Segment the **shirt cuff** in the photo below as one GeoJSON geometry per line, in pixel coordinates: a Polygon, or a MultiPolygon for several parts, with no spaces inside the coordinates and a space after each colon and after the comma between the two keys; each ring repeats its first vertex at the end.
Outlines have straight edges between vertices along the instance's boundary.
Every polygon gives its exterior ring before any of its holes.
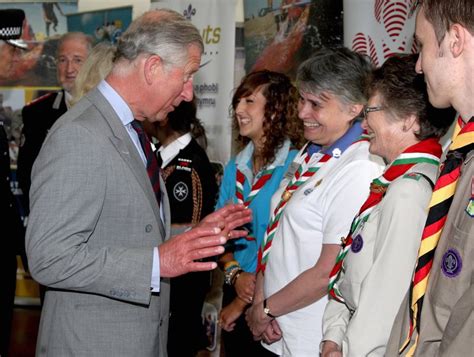
{"type": "Polygon", "coordinates": [[[152,268],[151,287],[151,291],[154,292],[159,292],[160,290],[160,262],[159,258],[158,249],[156,246],[153,251],[153,263],[152,268]]]}

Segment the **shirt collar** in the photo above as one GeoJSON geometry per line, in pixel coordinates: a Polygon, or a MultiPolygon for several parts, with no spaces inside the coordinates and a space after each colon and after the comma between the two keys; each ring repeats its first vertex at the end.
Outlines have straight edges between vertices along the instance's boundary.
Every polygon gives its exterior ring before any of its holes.
{"type": "MultiPolygon", "coordinates": [[[[251,168],[252,157],[254,150],[254,144],[250,141],[242,151],[236,155],[235,162],[238,169],[240,171],[244,174],[249,182],[253,182],[253,174],[251,168]]],[[[291,144],[290,139],[285,139],[282,146],[276,153],[273,162],[266,166],[265,169],[268,169],[280,166],[283,166],[286,160],[291,144]]]]}
{"type": "MultiPolygon", "coordinates": [[[[321,151],[322,153],[331,155],[332,157],[339,158],[348,147],[362,134],[363,130],[360,122],[356,122],[349,129],[345,134],[330,146],[321,151]]],[[[320,151],[321,150],[321,146],[313,143],[309,143],[307,150],[310,155],[320,151]]]]}
{"type": "Polygon", "coordinates": [[[130,124],[134,119],[133,114],[130,108],[120,95],[103,79],[97,86],[98,89],[111,105],[114,110],[122,122],[124,126],[130,124]]]}
{"type": "Polygon", "coordinates": [[[178,154],[181,150],[185,148],[191,141],[192,137],[190,133],[186,133],[175,140],[171,143],[166,146],[167,147],[161,146],[158,150],[162,159],[162,168],[166,167],[178,154]]]}

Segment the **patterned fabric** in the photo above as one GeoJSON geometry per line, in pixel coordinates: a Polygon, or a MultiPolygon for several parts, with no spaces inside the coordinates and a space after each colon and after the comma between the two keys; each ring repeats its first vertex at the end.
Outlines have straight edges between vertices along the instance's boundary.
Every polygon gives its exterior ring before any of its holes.
{"type": "MultiPolygon", "coordinates": [[[[263,188],[265,184],[272,176],[274,169],[275,168],[271,168],[263,171],[258,179],[254,183],[251,187],[248,197],[244,200],[244,191],[245,175],[241,171],[237,169],[236,174],[236,196],[238,203],[244,204],[247,208],[252,201],[257,195],[259,191],[263,188]]],[[[254,241],[256,240],[253,233],[251,232],[244,238],[249,241],[254,241]]]]}
{"type": "Polygon", "coordinates": [[[158,162],[153,152],[150,141],[147,135],[144,131],[142,125],[138,120],[134,120],[131,124],[135,131],[137,132],[140,143],[145,155],[147,163],[146,166],[147,172],[151,182],[157,201],[158,205],[160,205],[161,198],[159,177],[160,173],[160,167],[158,166],[158,162]]]}
{"type": "Polygon", "coordinates": [[[358,214],[353,220],[349,234],[343,241],[341,245],[341,249],[336,259],[336,263],[330,273],[328,291],[330,296],[340,302],[344,302],[344,299],[338,288],[338,281],[343,271],[343,262],[353,242],[353,237],[356,237],[374,209],[381,201],[390,183],[407,172],[410,168],[419,163],[426,163],[438,166],[442,152],[441,146],[437,139],[427,139],[409,147],[391,163],[380,177],[373,180],[370,187],[370,195],[360,209],[358,214]]]}
{"type": "Polygon", "coordinates": [[[18,35],[21,35],[21,27],[6,27],[0,29],[0,37],[7,39],[10,38],[17,38],[18,35]]]}
{"type": "Polygon", "coordinates": [[[307,146],[303,152],[303,159],[301,163],[286,187],[282,194],[279,202],[271,216],[265,235],[258,253],[258,265],[257,272],[261,271],[264,272],[274,236],[279,224],[279,222],[287,203],[291,198],[292,194],[305,182],[310,178],[328,161],[333,157],[328,154],[324,154],[318,162],[312,167],[308,167],[311,155],[308,151],[309,144],[307,146]]]}
{"type": "MultiPolygon", "coordinates": [[[[465,126],[461,128],[462,122],[458,121],[458,126],[454,133],[454,137],[439,177],[436,183],[429,207],[429,211],[423,232],[415,271],[411,285],[409,294],[410,300],[410,326],[407,338],[400,348],[400,354],[404,351],[410,342],[412,336],[415,331],[419,333],[420,320],[423,302],[436,248],[443,229],[452,200],[456,189],[456,185],[460,175],[460,168],[468,152],[474,149],[474,117],[465,126]]],[[[407,352],[406,350],[406,355],[412,355],[416,348],[418,338],[417,334],[415,342],[407,352]]]]}
{"type": "Polygon", "coordinates": [[[272,214],[260,248],[258,254],[258,263],[257,272],[260,271],[264,272],[268,259],[268,255],[271,249],[272,242],[276,232],[282,215],[287,203],[291,198],[294,192],[316,173],[322,166],[332,158],[338,159],[348,147],[358,142],[367,140],[364,136],[365,133],[360,124],[360,122],[356,122],[346,133],[328,148],[321,152],[323,154],[315,164],[309,168],[311,157],[314,153],[321,151],[321,147],[314,143],[309,142],[301,151],[300,155],[296,162],[300,163],[293,176],[282,193],[281,197],[272,214]]]}
{"type": "MultiPolygon", "coordinates": [[[[214,171],[206,153],[192,137],[191,141],[184,147],[170,160],[168,158],[166,166],[162,167],[161,175],[165,182],[169,203],[171,215],[171,224],[189,224],[196,225],[207,215],[213,212],[215,203],[216,195],[218,189],[214,171]]],[[[155,151],[156,157],[161,157],[161,151],[155,151]]]]}
{"type": "MultiPolygon", "coordinates": [[[[247,272],[255,273],[257,269],[258,255],[258,251],[265,234],[271,214],[272,210],[269,203],[273,195],[278,188],[281,181],[300,150],[293,149],[289,139],[286,138],[281,148],[279,148],[275,154],[275,159],[267,166],[275,168],[272,175],[251,202],[248,207],[252,210],[252,221],[244,226],[251,231],[252,235],[255,240],[248,240],[244,238],[235,239],[228,243],[228,249],[233,251],[234,259],[238,261],[242,269],[247,272]]],[[[224,170],[218,201],[216,205],[216,209],[220,208],[231,202],[238,203],[236,190],[237,188],[236,183],[237,169],[246,177],[243,187],[243,196],[245,197],[249,195],[252,188],[251,184],[255,179],[252,170],[252,161],[254,150],[253,142],[249,142],[246,147],[233,158],[230,159],[224,170]]]]}
{"type": "Polygon", "coordinates": [[[236,195],[238,203],[244,204],[247,208],[252,201],[257,195],[260,190],[271,177],[274,170],[275,169],[271,168],[263,171],[258,179],[254,183],[251,188],[251,190],[247,198],[244,200],[243,188],[245,180],[245,175],[241,171],[237,169],[236,176],[236,195]]]}

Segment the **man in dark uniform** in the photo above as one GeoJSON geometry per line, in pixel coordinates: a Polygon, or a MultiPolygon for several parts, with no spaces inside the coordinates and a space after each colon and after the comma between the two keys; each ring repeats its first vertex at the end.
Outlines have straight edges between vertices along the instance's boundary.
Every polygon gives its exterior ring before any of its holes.
{"type": "MultiPolygon", "coordinates": [[[[204,128],[196,117],[196,104],[194,100],[190,102],[181,102],[174,111],[169,113],[166,121],[154,123],[156,131],[151,133],[159,140],[161,145],[156,154],[161,165],[164,180],[172,213],[171,220],[171,231],[178,234],[191,226],[197,225],[202,218],[213,212],[218,188],[215,179],[214,171],[204,149],[200,146],[195,138],[198,131],[205,138],[204,128]]],[[[194,357],[199,350],[205,348],[208,343],[205,330],[202,323],[201,312],[205,298],[210,286],[210,272],[194,272],[170,279],[170,314],[167,349],[169,357],[194,357]],[[185,335],[186,343],[182,342],[185,335]]]]}
{"type": "Polygon", "coordinates": [[[66,112],[73,88],[75,79],[81,67],[88,55],[92,46],[92,39],[83,33],[75,32],[64,34],[59,41],[57,53],[57,77],[62,90],[42,96],[25,106],[22,111],[23,124],[22,139],[20,146],[18,161],[18,179],[20,188],[22,189],[25,201],[25,207],[28,214],[29,208],[29,191],[31,183],[31,172],[33,164],[40,150],[47,133],[57,119],[66,112]]]}
{"type": "MultiPolygon", "coordinates": [[[[12,316],[16,284],[16,271],[17,267],[16,260],[17,249],[24,235],[24,231],[22,223],[19,216],[16,204],[10,185],[11,175],[10,168],[9,143],[6,135],[2,118],[0,118],[0,210],[2,244],[0,251],[0,287],[0,356],[7,356],[11,329],[12,316]]],[[[10,10],[0,10],[0,45],[21,48],[26,48],[26,44],[20,40],[23,22],[26,14],[21,10],[10,10]]]]}

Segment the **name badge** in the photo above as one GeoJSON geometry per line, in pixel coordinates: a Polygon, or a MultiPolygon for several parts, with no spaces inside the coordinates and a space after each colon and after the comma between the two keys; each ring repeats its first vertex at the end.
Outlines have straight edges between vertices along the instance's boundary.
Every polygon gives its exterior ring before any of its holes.
{"type": "Polygon", "coordinates": [[[289,180],[291,180],[293,177],[299,166],[299,163],[295,162],[292,162],[289,166],[286,173],[285,173],[284,177],[289,180]]]}

